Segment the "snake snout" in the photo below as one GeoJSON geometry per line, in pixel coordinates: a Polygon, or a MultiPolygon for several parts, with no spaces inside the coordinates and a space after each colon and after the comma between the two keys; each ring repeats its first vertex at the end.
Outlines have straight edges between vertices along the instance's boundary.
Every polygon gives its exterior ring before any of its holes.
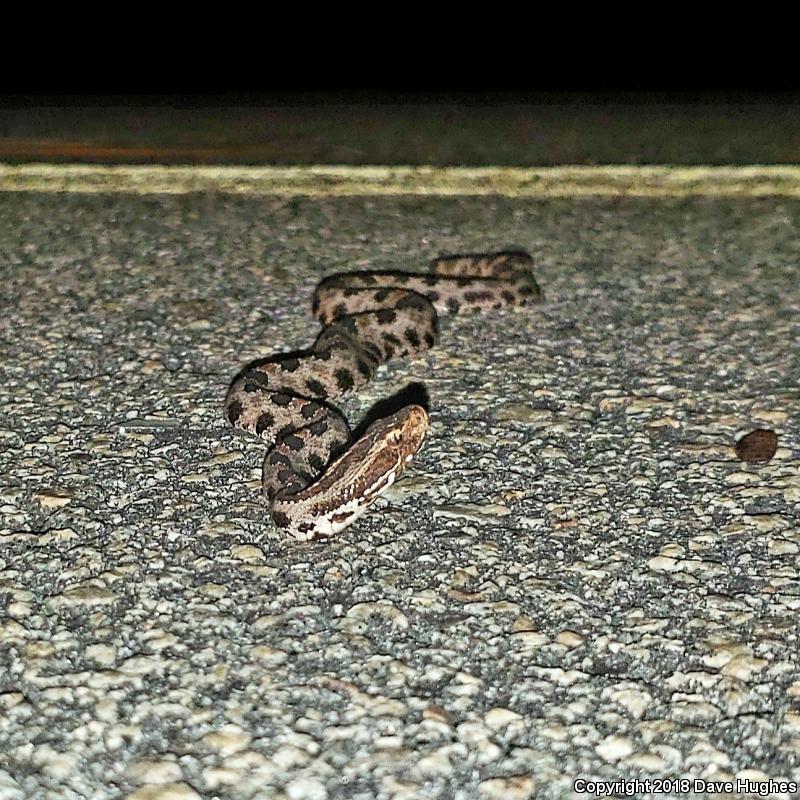
{"type": "Polygon", "coordinates": [[[406,408],[406,417],[404,421],[400,438],[400,444],[405,451],[411,455],[415,454],[421,446],[428,430],[429,424],[428,414],[423,407],[416,405],[406,408]]]}

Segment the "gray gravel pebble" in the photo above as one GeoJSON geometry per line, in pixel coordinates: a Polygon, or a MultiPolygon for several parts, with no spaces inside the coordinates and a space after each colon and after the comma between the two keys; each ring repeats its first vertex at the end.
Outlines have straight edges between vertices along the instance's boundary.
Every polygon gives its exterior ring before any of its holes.
{"type": "Polygon", "coordinates": [[[800,668],[798,664],[800,532],[798,201],[777,198],[724,200],[553,200],[486,198],[287,199],[204,195],[131,196],[0,194],[0,799],[297,798],[552,798],[570,796],[573,780],[676,776],[800,779],[800,668]],[[363,394],[341,404],[356,423],[376,402],[414,382],[424,382],[430,397],[432,434],[407,477],[368,516],[328,544],[299,544],[275,534],[257,497],[263,445],[227,427],[219,410],[228,382],[252,358],[309,344],[317,329],[308,309],[314,284],[325,273],[352,267],[420,268],[437,253],[511,247],[531,250],[547,301],[525,312],[444,320],[441,346],[422,359],[389,364],[363,394]],[[737,460],[735,440],[759,426],[777,431],[779,450],[766,465],[737,460]]]}

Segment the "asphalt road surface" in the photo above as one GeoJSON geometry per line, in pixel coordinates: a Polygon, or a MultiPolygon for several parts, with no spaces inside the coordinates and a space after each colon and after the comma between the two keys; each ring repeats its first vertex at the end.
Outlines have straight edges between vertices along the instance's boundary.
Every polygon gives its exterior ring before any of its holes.
{"type": "MultiPolygon", "coordinates": [[[[202,194],[160,196],[6,193],[0,204],[0,798],[97,798],[480,799],[572,796],[576,781],[650,780],[687,776],[708,781],[800,781],[800,667],[798,663],[800,532],[800,291],[798,284],[800,201],[791,199],[555,199],[484,197],[279,198],[202,194]],[[381,400],[408,391],[428,394],[432,433],[408,474],[367,516],[332,541],[300,545],[277,534],[258,498],[264,444],[231,428],[221,417],[221,401],[236,372],[251,359],[310,344],[318,329],[309,309],[314,284],[328,272],[357,267],[419,269],[440,253],[513,247],[530,250],[546,300],[527,310],[443,319],[440,345],[422,359],[389,363],[363,393],[341,403],[355,425],[381,400]],[[733,451],[737,438],[758,427],[778,433],[778,451],[768,463],[745,463],[733,451]]],[[[681,784],[665,784],[668,796],[687,797],[681,784]]]]}

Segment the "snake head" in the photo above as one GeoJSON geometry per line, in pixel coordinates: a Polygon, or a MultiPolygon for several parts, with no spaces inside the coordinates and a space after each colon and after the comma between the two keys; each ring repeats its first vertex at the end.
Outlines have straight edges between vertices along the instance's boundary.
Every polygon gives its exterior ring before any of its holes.
{"type": "Polygon", "coordinates": [[[426,410],[418,405],[409,405],[399,411],[372,424],[351,450],[357,452],[360,466],[358,478],[353,485],[359,485],[358,492],[376,496],[395,481],[422,446],[429,427],[429,419],[426,410]]]}
{"type": "Polygon", "coordinates": [[[367,436],[374,428],[380,438],[380,430],[385,430],[385,442],[389,448],[401,451],[405,461],[409,461],[420,448],[428,431],[429,423],[428,413],[420,405],[412,405],[404,408],[389,417],[380,420],[368,429],[367,436]]]}
{"type": "Polygon", "coordinates": [[[278,498],[273,508],[273,519],[276,512],[291,534],[306,540],[338,533],[363,514],[372,503],[398,479],[423,443],[429,424],[428,415],[421,406],[412,405],[373,423],[356,443],[331,465],[319,481],[295,494],[278,498]]]}

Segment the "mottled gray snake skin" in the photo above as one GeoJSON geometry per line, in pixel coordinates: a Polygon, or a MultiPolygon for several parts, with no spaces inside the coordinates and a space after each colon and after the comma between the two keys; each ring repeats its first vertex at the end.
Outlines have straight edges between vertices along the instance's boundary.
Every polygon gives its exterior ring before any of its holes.
{"type": "Polygon", "coordinates": [[[421,446],[428,427],[428,415],[420,405],[410,405],[376,422],[351,447],[348,421],[329,401],[366,385],[380,365],[395,357],[415,356],[434,346],[438,333],[438,314],[521,305],[539,300],[540,292],[532,272],[532,258],[524,251],[439,257],[430,264],[430,274],[377,271],[342,273],[326,277],[315,290],[312,311],[323,327],[312,347],[299,356],[281,356],[248,369],[232,383],[223,406],[228,422],[263,439],[271,445],[263,466],[263,491],[275,524],[300,540],[334,535],[358,518],[374,500],[397,479],[421,446]]]}

